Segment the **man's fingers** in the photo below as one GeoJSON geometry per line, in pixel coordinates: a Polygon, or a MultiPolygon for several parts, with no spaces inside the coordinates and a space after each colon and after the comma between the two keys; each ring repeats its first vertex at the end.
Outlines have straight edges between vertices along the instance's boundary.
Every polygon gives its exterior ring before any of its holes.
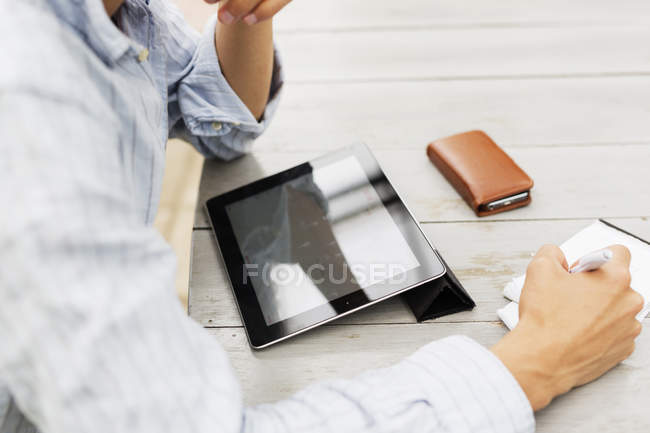
{"type": "Polygon", "coordinates": [[[221,7],[219,11],[219,20],[226,25],[234,23],[241,19],[247,24],[252,25],[271,18],[292,0],[204,0],[210,2],[221,2],[221,7]]]}
{"type": "Polygon", "coordinates": [[[634,317],[644,308],[645,304],[645,300],[641,294],[634,290],[630,289],[624,293],[627,308],[634,317]]]}
{"type": "Polygon", "coordinates": [[[247,24],[251,25],[271,18],[292,0],[264,0],[249,14],[243,19],[247,24]]]}
{"type": "Polygon", "coordinates": [[[625,247],[621,245],[614,245],[607,247],[612,253],[612,258],[599,269],[593,272],[597,275],[604,275],[608,280],[611,287],[623,291],[630,290],[631,276],[629,268],[631,257],[629,250],[625,247]]]}
{"type": "Polygon", "coordinates": [[[631,255],[629,249],[622,245],[612,245],[606,248],[613,252],[613,256],[609,263],[616,264],[624,265],[627,267],[629,267],[631,259],[631,255]]]}
{"type": "MultiPolygon", "coordinates": [[[[569,267],[569,269],[571,269],[575,267],[579,264],[581,259],[576,259],[569,267]]],[[[604,251],[610,249],[608,248],[604,248],[602,249],[594,250],[594,251],[589,253],[589,255],[600,251],[604,251]]]]}
{"type": "Polygon", "coordinates": [[[541,247],[536,254],[533,260],[541,258],[548,259],[560,265],[563,269],[568,271],[568,264],[565,256],[561,249],[557,246],[552,244],[548,244],[541,247]]]}
{"type": "MultiPolygon", "coordinates": [[[[600,251],[608,250],[612,252],[612,260],[610,260],[612,263],[624,265],[629,265],[631,258],[630,253],[626,246],[618,245],[613,245],[600,250],[595,250],[594,253],[600,251]]],[[[578,265],[580,258],[570,265],[570,269],[578,265]]]]}
{"type": "Polygon", "coordinates": [[[227,0],[221,2],[221,6],[218,13],[220,22],[227,25],[237,22],[241,18],[249,14],[260,2],[260,0],[227,0]]]}

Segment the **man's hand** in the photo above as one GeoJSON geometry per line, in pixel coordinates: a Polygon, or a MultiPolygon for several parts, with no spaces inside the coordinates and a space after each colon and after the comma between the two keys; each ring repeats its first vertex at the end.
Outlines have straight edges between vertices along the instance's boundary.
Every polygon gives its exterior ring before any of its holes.
{"type": "Polygon", "coordinates": [[[235,23],[241,20],[247,24],[252,25],[270,19],[292,0],[204,0],[208,3],[220,3],[219,19],[222,23],[227,25],[235,23]]]}
{"type": "Polygon", "coordinates": [[[542,409],[556,396],[597,378],[631,355],[634,349],[634,341],[643,327],[635,318],[644,305],[643,297],[630,288],[630,276],[629,272],[630,254],[624,246],[610,246],[614,258],[596,271],[570,274],[565,257],[558,247],[550,245],[541,248],[528,267],[519,306],[520,318],[518,326],[491,349],[499,357],[517,380],[526,394],[534,410],[542,409]]]}

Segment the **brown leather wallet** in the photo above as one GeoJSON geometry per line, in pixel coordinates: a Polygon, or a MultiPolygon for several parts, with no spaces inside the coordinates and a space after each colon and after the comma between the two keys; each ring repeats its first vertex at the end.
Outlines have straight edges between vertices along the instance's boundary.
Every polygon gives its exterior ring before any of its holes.
{"type": "Polygon", "coordinates": [[[431,142],[427,148],[428,157],[470,206],[478,216],[485,216],[525,206],[531,202],[530,190],[533,186],[533,180],[483,131],[476,130],[451,136],[431,142]],[[509,202],[507,198],[522,193],[528,193],[527,197],[509,202]],[[498,208],[493,208],[495,201],[505,199],[498,208]]]}

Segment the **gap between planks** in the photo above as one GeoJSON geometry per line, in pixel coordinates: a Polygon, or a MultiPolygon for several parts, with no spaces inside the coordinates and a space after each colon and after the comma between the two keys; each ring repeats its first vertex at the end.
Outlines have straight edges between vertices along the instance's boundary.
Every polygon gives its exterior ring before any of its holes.
{"type": "Polygon", "coordinates": [[[490,29],[547,29],[570,28],[582,27],[583,28],[623,26],[627,25],[636,26],[640,26],[641,24],[631,20],[615,21],[604,23],[605,22],[583,21],[577,20],[560,22],[546,21],[512,22],[485,22],[463,23],[440,23],[405,25],[392,25],[329,27],[298,27],[274,30],[276,34],[283,35],[357,33],[388,32],[408,32],[434,30],[434,31],[455,30],[490,29]]]}
{"type": "MultiPolygon", "coordinates": [[[[337,323],[334,321],[320,325],[318,327],[343,327],[374,326],[402,326],[446,324],[480,323],[485,324],[490,324],[499,325],[503,323],[499,320],[469,320],[453,321],[434,319],[435,320],[420,322],[383,322],[361,323],[337,323]]],[[[203,325],[203,329],[243,329],[244,325],[203,325]]]]}
{"type": "Polygon", "coordinates": [[[646,77],[650,76],[650,71],[624,71],[620,72],[559,73],[537,74],[515,74],[473,75],[455,76],[456,75],[442,76],[399,77],[352,78],[354,79],[341,78],[308,80],[302,79],[296,80],[286,79],[284,83],[292,85],[319,85],[342,84],[352,85],[357,84],[388,83],[419,82],[445,82],[468,81],[503,81],[514,80],[518,81],[548,79],[558,80],[565,79],[573,79],[577,78],[584,79],[619,78],[638,77],[646,77]]]}
{"type": "MultiPolygon", "coordinates": [[[[616,147],[627,146],[650,146],[650,141],[644,140],[635,140],[615,142],[609,140],[601,142],[552,142],[541,144],[516,142],[501,146],[499,146],[506,150],[532,149],[539,148],[544,149],[561,148],[565,149],[570,148],[605,147],[618,146],[616,147]]],[[[289,148],[280,152],[287,154],[301,154],[312,149],[289,148]]],[[[259,154],[271,151],[261,147],[256,151],[254,147],[250,155],[259,154]]],[[[393,149],[380,147],[372,151],[394,150],[393,149]]],[[[328,151],[324,151],[322,155],[328,154],[328,151]]],[[[415,149],[405,149],[405,151],[413,150],[415,149]]]]}
{"type": "MultiPolygon", "coordinates": [[[[446,224],[461,224],[484,223],[501,223],[524,222],[549,221],[590,221],[598,219],[612,220],[637,219],[644,221],[650,219],[650,215],[643,216],[612,216],[590,217],[545,218],[513,219],[491,219],[482,221],[480,220],[456,220],[434,221],[428,221],[426,220],[418,221],[418,223],[423,225],[446,224]]],[[[204,226],[193,227],[193,231],[198,231],[211,230],[210,227],[204,226]]]]}

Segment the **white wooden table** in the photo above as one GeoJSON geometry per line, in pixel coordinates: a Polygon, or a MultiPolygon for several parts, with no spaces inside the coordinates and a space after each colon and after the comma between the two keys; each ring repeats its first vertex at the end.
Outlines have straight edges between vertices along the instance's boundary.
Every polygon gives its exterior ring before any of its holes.
{"type": "MultiPolygon", "coordinates": [[[[247,403],[272,401],[288,395],[314,381],[334,377],[348,377],[369,368],[387,366],[430,341],[451,334],[466,334],[489,346],[506,333],[495,312],[507,302],[500,293],[506,281],[523,272],[532,252],[546,242],[559,243],[599,216],[650,239],[650,3],[646,0],[502,1],[466,0],[295,1],[278,19],[276,39],[285,65],[286,83],[279,112],[265,136],[259,139],[253,154],[228,164],[214,161],[205,163],[194,227],[189,305],[190,316],[209,330],[227,350],[242,383],[247,403]],[[368,144],[439,250],[477,303],[476,309],[419,324],[400,300],[395,298],[262,351],[251,351],[201,205],[210,197],[356,141],[368,144]],[[425,145],[432,139],[475,128],[486,130],[536,181],[531,206],[479,220],[425,157],[425,145]]],[[[650,427],[650,329],[639,337],[636,354],[604,377],[561,398],[537,415],[538,432],[643,431],[650,427]]]]}

